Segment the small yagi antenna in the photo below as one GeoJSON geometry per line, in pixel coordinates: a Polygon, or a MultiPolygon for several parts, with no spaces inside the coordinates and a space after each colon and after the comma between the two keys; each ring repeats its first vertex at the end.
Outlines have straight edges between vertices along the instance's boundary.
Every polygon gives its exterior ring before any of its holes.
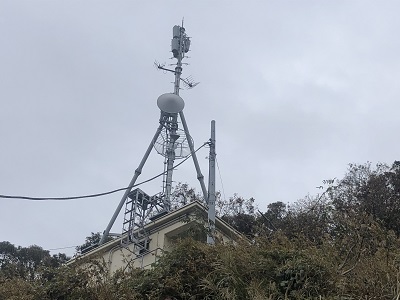
{"type": "Polygon", "coordinates": [[[199,82],[194,82],[193,78],[191,77],[193,76],[190,76],[186,78],[185,79],[181,78],[180,79],[184,84],[185,87],[189,89],[193,88],[199,84],[199,82]]]}
{"type": "Polygon", "coordinates": [[[164,63],[160,64],[162,63],[160,63],[156,60],[155,62],[154,60],[154,65],[157,69],[161,69],[165,67],[166,64],[164,63]]]}

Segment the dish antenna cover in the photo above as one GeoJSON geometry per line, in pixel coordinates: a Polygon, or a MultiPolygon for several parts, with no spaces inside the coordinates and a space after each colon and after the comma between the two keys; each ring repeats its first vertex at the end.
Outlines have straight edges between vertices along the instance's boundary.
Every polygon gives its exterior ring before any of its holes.
{"type": "Polygon", "coordinates": [[[185,105],[184,100],[179,96],[175,94],[171,93],[167,93],[158,97],[157,102],[157,104],[161,111],[168,113],[178,113],[182,111],[185,105]]]}

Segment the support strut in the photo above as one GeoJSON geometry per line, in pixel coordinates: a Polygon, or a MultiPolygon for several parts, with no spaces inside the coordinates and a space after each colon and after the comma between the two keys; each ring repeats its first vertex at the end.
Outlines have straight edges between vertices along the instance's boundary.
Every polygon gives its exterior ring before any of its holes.
{"type": "Polygon", "coordinates": [[[208,201],[207,190],[204,181],[204,176],[202,175],[198,161],[194,147],[189,131],[184,115],[183,111],[182,110],[179,114],[186,136],[191,153],[192,158],[194,163],[197,174],[197,179],[199,180],[203,194],[204,199],[207,203],[208,201]]]}
{"type": "Polygon", "coordinates": [[[121,199],[119,204],[114,213],[100,240],[99,245],[102,245],[105,241],[113,225],[121,210],[121,209],[125,202],[128,195],[131,191],[137,179],[140,175],[145,164],[149,156],[154,144],[157,140],[164,126],[164,120],[162,115],[160,119],[160,124],[143,157],[137,169],[136,169],[133,177],[129,184],[129,185],[121,199]]]}

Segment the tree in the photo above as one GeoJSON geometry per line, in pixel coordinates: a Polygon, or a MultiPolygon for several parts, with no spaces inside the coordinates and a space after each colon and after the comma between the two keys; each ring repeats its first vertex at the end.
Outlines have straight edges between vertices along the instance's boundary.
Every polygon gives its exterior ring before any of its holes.
{"type": "Polygon", "coordinates": [[[197,201],[201,203],[205,203],[204,202],[203,196],[196,192],[195,188],[189,187],[188,183],[183,183],[179,182],[173,189],[171,196],[171,208],[175,210],[176,209],[181,207],[192,202],[197,201]]]}
{"type": "Polygon", "coordinates": [[[220,193],[217,195],[216,208],[216,214],[220,217],[230,225],[241,233],[249,237],[253,237],[256,233],[258,231],[257,227],[258,223],[257,220],[258,216],[256,213],[255,199],[253,198],[246,199],[235,194],[227,200],[222,199],[220,193]]]}
{"type": "Polygon", "coordinates": [[[373,219],[383,225],[385,228],[393,230],[400,235],[400,161],[395,161],[390,168],[385,164],[377,164],[374,169],[370,163],[359,165],[350,164],[348,172],[343,179],[339,181],[332,188],[329,194],[335,209],[343,214],[360,214],[365,213],[373,217],[373,219]]]}
{"type": "Polygon", "coordinates": [[[264,223],[267,229],[272,230],[283,229],[283,221],[284,221],[286,217],[288,212],[287,211],[286,206],[283,202],[280,201],[271,203],[267,206],[267,210],[265,213],[261,213],[261,217],[264,219],[264,223]]]}
{"type": "MultiPolygon", "coordinates": [[[[216,199],[216,215],[220,217],[238,231],[250,237],[256,233],[257,219],[258,215],[256,213],[255,199],[253,198],[246,199],[236,194],[228,199],[223,199],[220,192],[217,192],[216,199]]],[[[190,188],[187,183],[178,183],[173,191],[171,201],[171,208],[176,209],[194,201],[199,201],[200,203],[204,203],[204,199],[194,188],[190,188]]]]}
{"type": "Polygon", "coordinates": [[[16,246],[7,241],[0,242],[0,271],[1,275],[7,278],[19,277],[29,281],[33,280],[39,276],[41,268],[50,267],[58,267],[69,259],[66,255],[61,253],[51,256],[49,252],[38,246],[34,245],[27,247],[16,246]]]}
{"type": "MultiPolygon", "coordinates": [[[[91,235],[86,237],[85,240],[84,244],[81,245],[76,247],[76,250],[77,252],[82,254],[87,252],[99,246],[99,243],[101,239],[101,233],[99,232],[93,233],[95,232],[91,232],[91,235]]],[[[108,236],[105,241],[106,242],[107,242],[113,239],[113,237],[108,236]]]]}
{"type": "MultiPolygon", "coordinates": [[[[48,263],[49,257],[62,261],[65,257],[52,257],[44,250],[37,246],[22,248],[7,242],[0,243],[0,299],[23,299],[36,300],[65,299],[238,299],[380,299],[385,300],[400,299],[399,272],[400,242],[397,219],[399,213],[400,163],[396,161],[391,167],[381,164],[374,168],[369,165],[351,165],[347,174],[340,180],[327,180],[325,190],[314,196],[310,195],[289,205],[279,202],[270,203],[266,212],[257,215],[253,199],[244,199],[236,195],[227,201],[220,202],[220,216],[239,230],[252,237],[250,243],[248,239],[240,239],[233,243],[218,243],[213,246],[195,240],[189,230],[186,237],[174,240],[174,246],[159,259],[152,269],[123,271],[111,274],[100,260],[89,261],[84,258],[71,267],[48,263]]],[[[97,244],[101,233],[93,233],[85,241],[86,245],[97,244]]],[[[194,190],[183,187],[190,194],[195,195],[194,190]]]]}

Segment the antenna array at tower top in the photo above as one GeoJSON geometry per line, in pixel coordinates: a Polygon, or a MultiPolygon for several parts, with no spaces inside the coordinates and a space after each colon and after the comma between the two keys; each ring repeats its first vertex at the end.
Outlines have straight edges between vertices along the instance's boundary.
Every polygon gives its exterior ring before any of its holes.
{"type": "Polygon", "coordinates": [[[194,81],[191,76],[185,78],[181,78],[182,70],[182,61],[185,56],[185,54],[189,52],[190,48],[191,42],[190,38],[188,37],[183,26],[175,25],[173,28],[173,37],[171,43],[171,50],[174,59],[175,57],[177,60],[176,66],[174,70],[169,69],[165,68],[165,64],[161,64],[157,62],[154,63],[157,69],[166,71],[171,72],[175,74],[174,92],[177,96],[179,94],[180,86],[180,82],[182,81],[185,87],[189,89],[194,87],[200,83],[194,81]]]}
{"type": "Polygon", "coordinates": [[[178,61],[184,58],[184,54],[188,52],[189,52],[190,44],[191,43],[190,38],[186,35],[185,30],[185,28],[177,25],[176,24],[173,28],[173,38],[171,44],[171,50],[173,54],[174,57],[178,59],[178,61]]]}

